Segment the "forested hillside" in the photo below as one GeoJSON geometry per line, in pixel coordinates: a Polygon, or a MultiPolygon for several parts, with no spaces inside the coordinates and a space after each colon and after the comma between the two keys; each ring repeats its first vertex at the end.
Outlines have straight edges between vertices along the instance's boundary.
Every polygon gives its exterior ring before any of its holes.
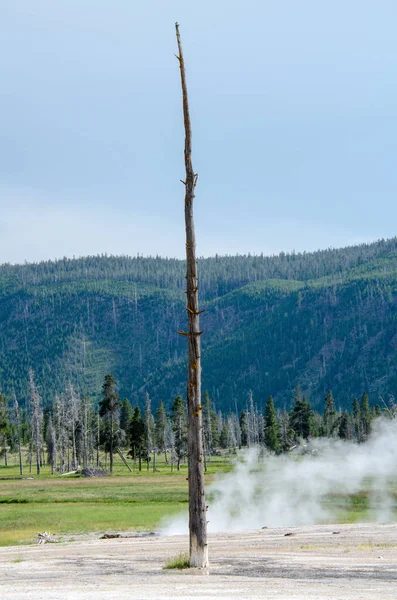
{"type": "MultiPolygon", "coordinates": [[[[260,407],[272,393],[276,406],[288,408],[298,382],[314,407],[321,405],[328,389],[332,389],[337,407],[351,407],[352,399],[366,391],[374,404],[381,394],[385,399],[397,392],[397,238],[366,245],[306,254],[281,254],[275,257],[253,256],[219,256],[199,261],[201,306],[207,310],[202,317],[203,388],[208,390],[217,409],[226,410],[245,407],[249,390],[260,407]]],[[[159,258],[100,256],[16,266],[0,266],[0,386],[3,393],[10,395],[13,389],[22,405],[28,394],[28,369],[32,367],[42,395],[48,403],[71,382],[80,393],[99,399],[105,373],[112,373],[118,382],[120,395],[142,404],[145,392],[149,393],[155,407],[161,399],[168,407],[178,393],[184,393],[186,370],[186,339],[176,332],[185,328],[184,261],[159,258]]]]}

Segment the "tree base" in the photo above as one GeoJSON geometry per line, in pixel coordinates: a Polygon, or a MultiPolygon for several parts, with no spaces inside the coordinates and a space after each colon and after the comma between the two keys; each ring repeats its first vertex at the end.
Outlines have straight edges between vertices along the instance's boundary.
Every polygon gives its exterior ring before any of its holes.
{"type": "Polygon", "coordinates": [[[195,536],[191,536],[190,543],[190,568],[206,568],[209,566],[208,553],[208,545],[201,546],[197,543],[197,539],[195,536]]]}

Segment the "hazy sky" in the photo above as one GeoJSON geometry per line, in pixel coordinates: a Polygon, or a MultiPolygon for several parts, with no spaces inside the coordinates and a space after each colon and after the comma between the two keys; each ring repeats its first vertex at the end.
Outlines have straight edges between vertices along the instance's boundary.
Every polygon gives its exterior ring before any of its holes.
{"type": "Polygon", "coordinates": [[[341,246],[396,235],[397,214],[397,35],[397,2],[393,0],[195,0],[2,0],[0,4],[0,263],[30,261],[85,254],[157,254],[182,257],[184,253],[183,186],[183,127],[174,22],[180,23],[187,70],[193,129],[193,165],[199,176],[195,205],[198,254],[271,253],[341,246]]]}

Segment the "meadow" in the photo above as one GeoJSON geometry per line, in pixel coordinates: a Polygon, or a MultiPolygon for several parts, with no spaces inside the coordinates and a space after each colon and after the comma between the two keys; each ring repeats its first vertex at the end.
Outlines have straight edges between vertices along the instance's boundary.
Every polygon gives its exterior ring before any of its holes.
{"type": "MultiPolygon", "coordinates": [[[[98,537],[104,533],[157,531],[163,518],[188,509],[187,465],[182,465],[180,471],[173,470],[159,458],[156,472],[146,470],[146,463],[142,467],[142,471],[129,472],[121,460],[115,460],[113,476],[87,478],[77,475],[51,474],[49,467],[43,467],[40,477],[25,467],[22,480],[19,476],[19,469],[11,456],[10,467],[0,466],[0,546],[5,546],[36,543],[38,532],[47,531],[59,541],[66,541],[81,536],[98,537]]],[[[338,523],[349,523],[371,520],[368,511],[370,491],[363,490],[357,494],[351,495],[329,494],[324,501],[334,507],[338,523]]],[[[226,457],[212,457],[206,472],[206,484],[210,484],[216,475],[231,470],[233,462],[226,457]]],[[[394,485],[395,510],[397,507],[397,492],[394,485]]],[[[207,497],[211,503],[211,493],[207,497]]]]}
{"type": "MultiPolygon", "coordinates": [[[[49,531],[57,540],[68,539],[74,535],[125,532],[144,532],[156,530],[164,517],[188,509],[187,465],[182,465],[180,471],[171,468],[159,459],[156,472],[147,469],[144,463],[140,473],[136,467],[131,474],[120,459],[115,459],[113,476],[100,477],[83,477],[78,475],[50,474],[50,467],[43,467],[41,475],[37,475],[26,466],[22,480],[19,475],[19,469],[11,456],[10,467],[0,466],[0,546],[34,543],[38,532],[49,531]]],[[[217,457],[208,465],[206,479],[208,484],[216,472],[230,470],[230,460],[217,457]]]]}

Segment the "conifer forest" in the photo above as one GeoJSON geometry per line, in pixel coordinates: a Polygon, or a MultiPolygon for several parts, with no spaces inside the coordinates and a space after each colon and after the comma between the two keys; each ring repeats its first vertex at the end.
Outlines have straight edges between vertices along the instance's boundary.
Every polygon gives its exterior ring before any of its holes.
{"type": "MultiPolygon", "coordinates": [[[[7,454],[23,447],[31,470],[38,471],[44,462],[55,471],[66,472],[80,467],[100,467],[99,451],[107,453],[110,471],[115,453],[136,461],[140,469],[156,469],[156,457],[160,452],[171,469],[178,470],[187,453],[185,386],[186,358],[185,340],[176,334],[185,324],[185,262],[180,260],[160,258],[98,256],[21,265],[0,266],[0,440],[2,459],[7,464],[7,454]]],[[[203,426],[206,458],[221,450],[229,452],[258,444],[278,454],[316,436],[366,441],[374,416],[394,416],[397,381],[397,242],[396,238],[352,247],[299,254],[281,254],[277,256],[217,256],[199,261],[203,335],[203,426]]]]}

